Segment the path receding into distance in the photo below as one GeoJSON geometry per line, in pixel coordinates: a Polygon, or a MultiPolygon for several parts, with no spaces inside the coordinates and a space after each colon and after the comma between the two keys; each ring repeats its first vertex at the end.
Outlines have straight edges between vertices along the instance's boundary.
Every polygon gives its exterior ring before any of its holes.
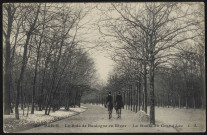
{"type": "MultiPolygon", "coordinates": [[[[74,116],[58,121],[42,126],[23,131],[20,132],[23,133],[89,133],[93,132],[93,133],[114,132],[165,132],[176,132],[176,129],[175,129],[171,127],[139,127],[142,125],[147,125],[150,123],[148,122],[140,122],[137,117],[138,115],[134,112],[132,112],[128,110],[122,110],[122,118],[118,120],[114,108],[113,110],[112,119],[108,119],[108,113],[107,109],[99,105],[83,104],[82,105],[88,108],[86,111],[74,116]],[[114,127],[110,127],[111,124],[114,127]],[[50,127],[52,126],[50,125],[54,126],[56,127],[50,127]],[[91,127],[93,126],[98,126],[96,127],[91,127]],[[104,125],[106,126],[108,127],[104,127],[104,125]],[[71,126],[76,126],[74,127],[71,126]]],[[[162,124],[157,122],[158,125],[162,124]]]]}

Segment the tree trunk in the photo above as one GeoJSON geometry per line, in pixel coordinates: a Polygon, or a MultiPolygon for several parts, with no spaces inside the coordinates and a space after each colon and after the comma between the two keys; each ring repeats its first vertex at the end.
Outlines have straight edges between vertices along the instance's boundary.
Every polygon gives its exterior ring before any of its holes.
{"type": "MultiPolygon", "coordinates": [[[[49,100],[46,108],[49,107],[49,109],[47,115],[49,115],[50,114],[50,110],[51,110],[52,102],[54,99],[55,98],[56,92],[57,90],[61,80],[61,77],[63,72],[61,74],[57,84],[55,88],[54,88],[54,93],[52,88],[51,96],[49,96],[49,100]]],[[[52,87],[53,88],[53,87],[52,87]]]]}
{"type": "Polygon", "coordinates": [[[134,87],[134,91],[133,102],[133,110],[135,113],[135,108],[136,96],[136,89],[134,87]]]}
{"type": "Polygon", "coordinates": [[[19,80],[18,79],[17,87],[17,91],[15,105],[15,118],[18,119],[19,119],[19,113],[18,109],[19,101],[19,95],[20,87],[20,83],[22,79],[22,75],[21,74],[24,72],[21,72],[19,80]]]}
{"type": "Polygon", "coordinates": [[[143,90],[142,99],[142,109],[144,112],[145,101],[145,97],[144,92],[143,90]]]}
{"type": "Polygon", "coordinates": [[[196,108],[195,105],[195,95],[193,95],[193,108],[195,109],[196,108]]]}
{"type": "Polygon", "coordinates": [[[29,102],[28,100],[27,112],[27,116],[28,118],[29,110],[29,102]]]}
{"type": "MultiPolygon", "coordinates": [[[[136,91],[136,97],[137,95],[136,100],[136,114],[138,111],[138,107],[140,107],[139,104],[139,93],[138,82],[136,84],[137,93],[136,91]]],[[[136,80],[138,81],[138,79],[136,80]]]]}
{"type": "Polygon", "coordinates": [[[15,106],[15,115],[16,119],[19,119],[19,110],[18,112],[19,99],[20,83],[22,82],[24,73],[26,67],[27,61],[27,51],[30,38],[31,34],[34,29],[34,27],[36,23],[38,17],[40,6],[41,5],[39,5],[36,16],[34,22],[30,28],[31,29],[27,32],[26,36],[27,35],[26,41],[24,46],[24,50],[23,57],[22,66],[19,79],[18,78],[17,89],[16,103],[15,106]]]}
{"type": "Polygon", "coordinates": [[[146,60],[144,63],[144,87],[143,85],[144,89],[144,110],[147,114],[147,76],[146,78],[147,73],[146,64],[146,60]]]}
{"type": "Polygon", "coordinates": [[[176,96],[174,94],[173,103],[173,108],[177,107],[176,106],[176,96]]]}
{"type": "Polygon", "coordinates": [[[169,92],[168,94],[168,109],[169,107],[170,102],[169,99],[170,101],[169,96],[169,92]]]}
{"type": "MultiPolygon", "coordinates": [[[[40,49],[42,42],[42,37],[44,36],[42,36],[44,32],[45,23],[44,23],[43,24],[43,28],[40,39],[39,44],[37,48],[37,56],[35,66],[35,71],[33,83],[33,87],[32,98],[32,107],[31,114],[34,114],[34,105],[35,97],[36,85],[36,81],[37,71],[38,63],[40,55],[40,49]]],[[[45,9],[44,11],[44,22],[45,22],[45,9]]],[[[42,98],[41,95],[40,97],[42,98]]]]}
{"type": "Polygon", "coordinates": [[[154,58],[155,57],[151,56],[151,60],[150,63],[151,61],[150,68],[150,96],[151,100],[150,105],[150,122],[151,124],[155,124],[155,107],[154,92],[154,58]]]}
{"type": "Polygon", "coordinates": [[[53,99],[51,99],[53,95],[53,93],[52,95],[54,87],[55,83],[54,85],[55,81],[56,69],[54,69],[53,74],[52,80],[51,83],[50,92],[49,90],[47,96],[46,100],[46,104],[45,108],[46,106],[45,111],[45,115],[48,115],[48,109],[50,106],[52,101],[51,100],[53,99]]]}
{"type": "Polygon", "coordinates": [[[188,109],[188,97],[186,95],[186,109],[188,109]]]}
{"type": "Polygon", "coordinates": [[[39,59],[40,49],[42,37],[41,37],[38,48],[37,53],[37,57],[35,65],[35,71],[33,83],[32,99],[32,105],[31,114],[34,114],[34,106],[35,98],[36,84],[37,70],[38,63],[39,59]]]}
{"type": "Polygon", "coordinates": [[[48,108],[50,103],[50,99],[51,93],[50,91],[46,98],[45,113],[45,115],[48,115],[48,108]]]}
{"type": "Polygon", "coordinates": [[[178,95],[179,101],[179,108],[181,108],[181,97],[182,96],[178,95]]]}
{"type": "Polygon", "coordinates": [[[125,107],[126,104],[125,95],[126,93],[125,92],[127,91],[124,91],[124,107],[123,107],[125,110],[126,106],[125,107]]]}
{"type": "Polygon", "coordinates": [[[14,105],[10,104],[10,112],[13,113],[13,106],[14,105]]]}
{"type": "Polygon", "coordinates": [[[69,101],[70,97],[69,99],[69,93],[67,93],[66,101],[66,105],[65,109],[68,110],[69,110],[69,103],[70,99],[69,101]]]}
{"type": "Polygon", "coordinates": [[[130,108],[132,112],[132,85],[130,85],[130,108]]]}
{"type": "Polygon", "coordinates": [[[156,104],[159,108],[160,104],[160,100],[159,95],[158,93],[157,100],[157,104],[156,104]]]}
{"type": "Polygon", "coordinates": [[[27,59],[27,52],[29,40],[30,40],[31,32],[29,32],[28,31],[27,36],[26,42],[24,46],[24,51],[22,64],[20,76],[17,83],[17,92],[16,97],[15,112],[15,118],[18,119],[19,119],[19,114],[18,110],[19,100],[20,91],[21,83],[23,79],[24,72],[26,67],[27,59]]]}
{"type": "Polygon", "coordinates": [[[205,107],[206,109],[206,86],[205,83],[206,85],[205,80],[206,82],[205,75],[205,66],[203,60],[204,62],[203,58],[200,63],[200,71],[201,85],[201,100],[202,98],[201,102],[203,110],[205,107]]]}
{"type": "Polygon", "coordinates": [[[139,77],[138,89],[137,93],[138,91],[138,109],[140,112],[141,104],[141,74],[139,77]]]}
{"type": "Polygon", "coordinates": [[[22,85],[21,83],[20,89],[21,101],[21,110],[23,110],[23,94],[22,85]]]}
{"type": "Polygon", "coordinates": [[[43,105],[44,101],[43,103],[44,98],[43,100],[44,96],[43,93],[45,81],[45,79],[46,71],[48,62],[46,59],[45,66],[42,79],[41,87],[39,101],[39,110],[41,111],[43,109],[43,105]]]}
{"type": "Polygon", "coordinates": [[[127,111],[128,107],[128,89],[126,89],[126,106],[125,108],[127,111]]]}
{"type": "Polygon", "coordinates": [[[6,55],[5,66],[4,79],[5,77],[4,86],[4,114],[6,115],[10,115],[10,103],[11,105],[10,96],[10,75],[9,71],[10,72],[10,41],[5,41],[8,42],[9,42],[9,43],[6,43],[6,55]]]}
{"type": "Polygon", "coordinates": [[[4,85],[4,93],[3,91],[4,97],[3,95],[4,103],[4,114],[6,115],[10,115],[10,107],[11,103],[10,98],[10,77],[11,69],[10,54],[11,56],[10,48],[11,50],[10,38],[12,27],[13,20],[14,14],[16,9],[12,9],[10,4],[9,3],[6,9],[8,16],[7,27],[8,25],[7,29],[7,33],[4,33],[5,39],[5,48],[6,46],[5,53],[5,58],[4,75],[4,80],[5,78],[4,85]]]}
{"type": "Polygon", "coordinates": [[[127,99],[128,109],[129,111],[130,101],[130,88],[128,86],[128,94],[127,99]]]}

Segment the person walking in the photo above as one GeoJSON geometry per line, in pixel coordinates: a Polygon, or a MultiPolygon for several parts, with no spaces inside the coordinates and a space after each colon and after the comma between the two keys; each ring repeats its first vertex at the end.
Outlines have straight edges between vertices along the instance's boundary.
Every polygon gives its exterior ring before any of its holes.
{"type": "Polygon", "coordinates": [[[110,91],[109,92],[109,93],[106,99],[106,101],[105,108],[107,106],[109,114],[109,118],[110,120],[112,116],[113,104],[113,98],[110,91]]]}
{"type": "Polygon", "coordinates": [[[118,115],[117,119],[120,118],[121,118],[121,108],[123,108],[123,104],[122,99],[121,92],[119,91],[117,96],[116,97],[115,103],[116,107],[115,106],[116,112],[117,116],[118,115]]]}

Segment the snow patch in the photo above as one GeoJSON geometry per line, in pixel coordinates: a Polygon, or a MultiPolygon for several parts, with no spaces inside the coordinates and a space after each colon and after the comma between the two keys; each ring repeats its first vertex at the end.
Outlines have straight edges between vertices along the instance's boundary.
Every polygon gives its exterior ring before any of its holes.
{"type": "Polygon", "coordinates": [[[150,118],[149,115],[148,115],[143,111],[139,111],[138,116],[139,120],[142,122],[149,122],[150,118]]]}
{"type": "Polygon", "coordinates": [[[85,108],[70,108],[70,110],[77,112],[82,112],[87,109],[85,108]]]}
{"type": "Polygon", "coordinates": [[[69,112],[68,110],[67,112],[64,108],[60,108],[60,110],[54,112],[52,111],[51,110],[50,115],[45,115],[45,110],[39,111],[35,111],[34,114],[29,114],[31,113],[31,109],[29,112],[28,117],[27,114],[26,108],[24,112],[24,117],[23,114],[23,109],[22,111],[19,107],[19,118],[21,119],[17,120],[15,118],[15,113],[11,113],[10,115],[3,115],[3,120],[4,118],[3,124],[4,122],[3,129],[4,127],[4,132],[10,133],[18,130],[21,128],[26,128],[29,126],[38,126],[47,123],[51,122],[68,117],[78,113],[81,112],[85,111],[87,107],[82,106],[79,108],[70,108],[69,112]]]}

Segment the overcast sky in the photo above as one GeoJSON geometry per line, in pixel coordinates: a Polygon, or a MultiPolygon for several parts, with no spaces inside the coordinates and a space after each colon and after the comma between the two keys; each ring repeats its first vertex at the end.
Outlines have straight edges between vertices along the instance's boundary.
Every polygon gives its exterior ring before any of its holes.
{"type": "MultiPolygon", "coordinates": [[[[93,59],[95,63],[95,67],[97,71],[97,77],[102,81],[106,83],[108,77],[110,73],[113,69],[115,63],[111,60],[110,55],[107,51],[102,48],[95,42],[98,41],[101,35],[100,34],[98,30],[97,23],[100,18],[101,14],[101,10],[100,12],[97,8],[95,8],[97,4],[93,3],[87,3],[86,6],[89,6],[94,9],[82,20],[82,23],[87,22],[87,25],[85,25],[84,32],[87,31],[88,34],[85,36],[83,37],[87,38],[85,40],[92,42],[88,44],[85,44],[90,47],[94,46],[98,46],[100,47],[95,47],[95,48],[89,51],[90,57],[93,59]]],[[[99,3],[98,6],[99,8],[102,7],[109,5],[111,3],[99,3]]]]}

